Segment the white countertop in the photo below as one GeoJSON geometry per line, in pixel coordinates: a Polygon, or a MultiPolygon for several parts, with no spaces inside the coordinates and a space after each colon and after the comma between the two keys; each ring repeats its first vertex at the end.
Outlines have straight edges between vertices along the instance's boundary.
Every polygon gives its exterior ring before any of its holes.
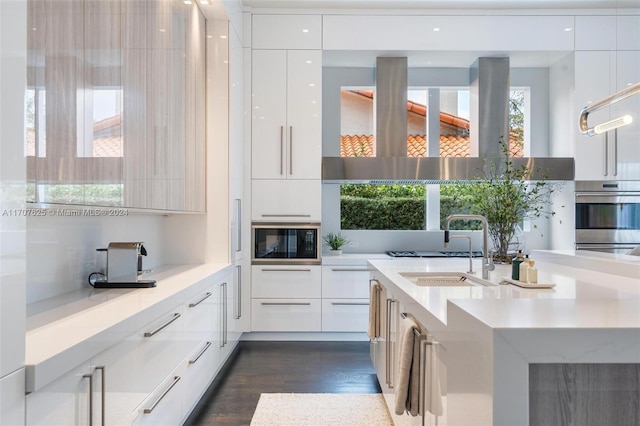
{"type": "MultiPolygon", "coordinates": [[[[511,275],[511,265],[496,265],[495,271],[490,272],[489,280],[494,286],[444,287],[418,286],[399,274],[405,272],[467,271],[468,259],[396,259],[391,260],[370,260],[369,264],[389,280],[412,301],[423,307],[440,321],[446,325],[448,304],[455,304],[484,323],[495,328],[543,328],[566,327],[579,328],[608,327],[640,328],[640,279],[554,264],[538,260],[538,282],[556,283],[556,287],[548,289],[527,289],[512,285],[500,285],[501,277],[511,275]]],[[[474,267],[480,268],[479,261],[475,259],[474,267]]],[[[475,274],[480,278],[480,271],[475,274]]]]}
{"type": "Polygon", "coordinates": [[[154,273],[145,275],[145,279],[155,279],[158,285],[154,288],[134,289],[97,289],[87,288],[31,304],[27,306],[27,323],[25,364],[27,377],[27,391],[36,390],[68,371],[69,366],[75,366],[106,349],[114,343],[130,335],[166,311],[181,303],[183,299],[189,296],[196,283],[224,270],[229,265],[217,263],[196,265],[172,265],[156,268],[154,273]]]}

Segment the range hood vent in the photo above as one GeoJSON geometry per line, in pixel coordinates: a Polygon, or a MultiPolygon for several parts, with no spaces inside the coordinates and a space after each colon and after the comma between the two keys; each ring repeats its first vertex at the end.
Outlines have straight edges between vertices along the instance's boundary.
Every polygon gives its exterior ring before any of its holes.
{"type": "MultiPolygon", "coordinates": [[[[489,164],[488,158],[497,158],[501,155],[499,139],[508,133],[509,93],[509,58],[479,58],[471,69],[471,88],[475,102],[471,107],[472,120],[479,124],[471,128],[471,138],[478,141],[478,146],[471,149],[473,157],[459,158],[424,157],[407,157],[407,114],[408,70],[406,57],[378,57],[376,64],[376,85],[375,106],[376,114],[375,157],[323,157],[322,174],[324,183],[370,183],[374,184],[405,183],[454,183],[478,181],[485,175],[489,164]]],[[[515,167],[526,166],[533,172],[529,180],[574,180],[574,158],[539,157],[511,158],[515,167]]]]}

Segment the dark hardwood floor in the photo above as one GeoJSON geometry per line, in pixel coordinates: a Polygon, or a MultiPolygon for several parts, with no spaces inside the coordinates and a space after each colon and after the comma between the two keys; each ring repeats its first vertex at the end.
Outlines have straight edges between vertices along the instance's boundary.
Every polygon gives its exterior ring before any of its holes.
{"type": "Polygon", "coordinates": [[[236,355],[218,380],[214,381],[184,425],[249,425],[261,393],[380,393],[380,389],[369,356],[369,342],[240,342],[236,355]]]}

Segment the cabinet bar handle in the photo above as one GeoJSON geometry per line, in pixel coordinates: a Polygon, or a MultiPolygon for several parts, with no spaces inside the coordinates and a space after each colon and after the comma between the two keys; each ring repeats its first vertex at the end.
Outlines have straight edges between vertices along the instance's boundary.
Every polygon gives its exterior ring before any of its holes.
{"type": "Polygon", "coordinates": [[[604,138],[605,142],[604,145],[603,166],[603,175],[606,176],[608,175],[608,167],[609,157],[608,159],[609,151],[608,132],[605,132],[604,138]]]}
{"type": "Polygon", "coordinates": [[[150,408],[147,408],[143,410],[144,414],[150,414],[156,407],[160,402],[177,383],[181,378],[179,376],[175,376],[172,382],[153,403],[150,408]]]}
{"type": "Polygon", "coordinates": [[[235,319],[240,319],[242,316],[242,269],[241,264],[235,267],[237,272],[236,289],[236,303],[234,304],[235,308],[235,316],[234,314],[235,319]]]}
{"type": "Polygon", "coordinates": [[[194,359],[188,361],[188,362],[190,365],[195,364],[198,360],[206,351],[211,345],[212,343],[209,341],[208,340],[202,350],[198,353],[194,359]]]}
{"type": "Polygon", "coordinates": [[[335,272],[368,272],[372,271],[372,269],[362,268],[356,268],[352,269],[346,268],[332,268],[331,270],[335,272]]]}
{"type": "Polygon", "coordinates": [[[237,237],[236,246],[236,252],[242,251],[242,199],[236,199],[236,216],[237,214],[236,220],[237,228],[236,239],[237,237]]]}
{"type": "Polygon", "coordinates": [[[293,173],[293,141],[292,126],[290,126],[289,131],[289,174],[292,175],[293,173]]]}
{"type": "Polygon", "coordinates": [[[178,319],[181,315],[180,313],[174,313],[172,318],[162,325],[154,330],[149,332],[144,332],[144,337],[151,337],[159,332],[178,319]]]}
{"type": "Polygon", "coordinates": [[[309,302],[261,302],[261,305],[266,306],[308,306],[312,304],[309,302]]]}
{"type": "Polygon", "coordinates": [[[101,372],[101,403],[102,407],[101,416],[101,425],[103,426],[106,424],[105,421],[105,416],[106,408],[105,404],[106,400],[105,383],[105,366],[97,366],[96,365],[95,370],[100,370],[101,372]]]}
{"type": "Polygon", "coordinates": [[[283,137],[284,131],[284,126],[280,126],[280,175],[283,175],[283,163],[284,145],[283,137]]]}
{"type": "Polygon", "coordinates": [[[390,327],[391,309],[392,299],[386,299],[387,314],[386,323],[385,337],[386,341],[385,350],[385,381],[388,386],[390,383],[390,327]]]}
{"type": "Polygon", "coordinates": [[[224,336],[223,334],[224,339],[223,342],[226,347],[227,342],[228,332],[228,300],[227,283],[225,282],[223,283],[224,307],[224,336]]]}
{"type": "Polygon", "coordinates": [[[618,137],[617,139],[618,130],[614,128],[613,154],[613,160],[612,164],[613,168],[613,176],[617,176],[617,167],[618,157],[617,153],[618,149],[618,137]]]}
{"type": "Polygon", "coordinates": [[[88,379],[89,387],[89,393],[88,391],[89,397],[89,404],[88,408],[89,422],[89,426],[93,426],[93,375],[91,374],[84,374],[82,379],[88,379]]]}
{"type": "Polygon", "coordinates": [[[264,214],[261,214],[262,217],[311,217],[311,214],[301,213],[294,214],[290,213],[268,213],[264,214]]]}
{"type": "Polygon", "coordinates": [[[195,307],[201,303],[212,295],[210,292],[207,292],[201,299],[196,302],[192,303],[189,303],[188,307],[192,308],[195,307]]]}
{"type": "Polygon", "coordinates": [[[311,272],[311,269],[308,268],[304,269],[281,268],[273,268],[269,269],[263,268],[260,270],[263,272],[311,272]]]}
{"type": "Polygon", "coordinates": [[[334,305],[339,306],[367,306],[370,304],[367,302],[333,302],[330,304],[334,305]]]}

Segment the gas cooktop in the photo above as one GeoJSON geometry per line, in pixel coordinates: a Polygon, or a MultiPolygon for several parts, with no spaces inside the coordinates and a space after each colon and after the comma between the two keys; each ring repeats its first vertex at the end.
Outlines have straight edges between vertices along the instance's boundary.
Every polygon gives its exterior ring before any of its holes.
{"type": "MultiPolygon", "coordinates": [[[[434,258],[469,257],[469,251],[387,251],[387,254],[392,257],[424,258],[434,258]]],[[[482,251],[472,251],[472,257],[482,257],[482,251]]]]}

